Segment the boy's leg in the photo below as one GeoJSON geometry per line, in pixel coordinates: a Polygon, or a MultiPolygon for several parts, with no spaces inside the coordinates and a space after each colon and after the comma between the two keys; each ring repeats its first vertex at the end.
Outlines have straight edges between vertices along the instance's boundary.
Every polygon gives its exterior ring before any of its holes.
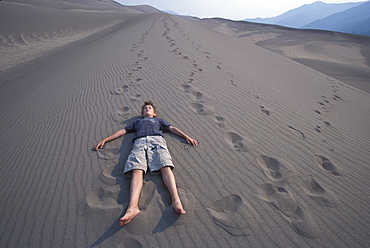
{"type": "Polygon", "coordinates": [[[163,180],[169,191],[171,198],[172,201],[171,206],[177,212],[181,214],[185,214],[186,212],[183,208],[181,201],[178,194],[175,178],[173,173],[170,167],[166,166],[161,169],[162,176],[163,180]]]}
{"type": "Polygon", "coordinates": [[[132,169],[132,175],[130,189],[130,200],[129,205],[124,215],[120,220],[120,225],[122,226],[128,224],[140,211],[138,206],[140,194],[143,186],[143,171],[138,169],[134,169],[133,171],[132,169]]]}

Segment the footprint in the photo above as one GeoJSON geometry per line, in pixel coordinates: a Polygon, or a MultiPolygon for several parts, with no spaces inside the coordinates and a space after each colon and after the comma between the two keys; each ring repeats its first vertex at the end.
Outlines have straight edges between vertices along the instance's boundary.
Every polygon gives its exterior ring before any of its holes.
{"type": "Polygon", "coordinates": [[[270,116],[270,111],[265,108],[264,106],[260,106],[260,110],[265,114],[268,116],[270,116]]]}
{"type": "Polygon", "coordinates": [[[204,102],[210,99],[211,98],[207,95],[199,91],[193,91],[191,95],[192,99],[197,102],[204,102]]]}
{"type": "Polygon", "coordinates": [[[188,84],[183,84],[179,86],[181,87],[180,88],[186,92],[186,93],[190,93],[191,91],[192,86],[188,84]]]}
{"type": "Polygon", "coordinates": [[[294,216],[297,209],[298,205],[296,201],[288,191],[287,191],[282,187],[278,187],[273,185],[269,183],[258,186],[257,193],[257,197],[265,201],[270,203],[279,211],[285,216],[290,217],[294,216]]]}
{"type": "MultiPolygon", "coordinates": [[[[193,100],[200,103],[209,100],[210,98],[209,96],[205,94],[200,91],[195,87],[188,84],[184,84],[180,85],[180,88],[184,90],[192,99],[193,100]]],[[[193,81],[191,78],[189,81],[193,81]]]]}
{"type": "Polygon", "coordinates": [[[334,101],[335,100],[339,100],[337,99],[342,100],[342,98],[337,94],[333,96],[334,101]]]}
{"type": "Polygon", "coordinates": [[[322,96],[323,101],[326,103],[330,103],[328,99],[327,101],[328,98],[326,96],[322,96]]]}
{"type": "Polygon", "coordinates": [[[318,166],[331,174],[331,175],[336,176],[341,176],[341,173],[339,172],[337,167],[327,158],[320,155],[315,155],[315,161],[317,165],[320,165],[318,166]]]}
{"type": "Polygon", "coordinates": [[[234,132],[228,131],[226,133],[225,131],[224,137],[225,141],[231,145],[232,147],[238,151],[250,152],[254,150],[254,146],[253,141],[247,138],[241,136],[234,132]]]}
{"type": "Polygon", "coordinates": [[[243,201],[240,195],[232,194],[227,196],[212,203],[207,209],[212,217],[215,224],[223,229],[228,233],[233,236],[247,236],[251,231],[249,226],[248,228],[248,221],[252,216],[250,214],[248,218],[248,213],[243,205],[243,201]]]}
{"type": "Polygon", "coordinates": [[[297,172],[293,166],[289,163],[281,158],[277,158],[271,157],[264,155],[257,155],[256,158],[257,162],[262,168],[266,176],[270,179],[274,181],[277,185],[281,186],[287,183],[290,183],[294,181],[297,176],[297,172]]]}
{"type": "Polygon", "coordinates": [[[195,70],[200,72],[204,70],[202,69],[201,69],[197,63],[195,62],[197,61],[192,61],[194,62],[190,65],[196,68],[195,69],[195,70]]]}
{"type": "Polygon", "coordinates": [[[301,235],[306,237],[312,239],[318,238],[320,233],[320,228],[310,214],[300,206],[298,205],[296,201],[293,197],[286,189],[282,187],[278,187],[271,184],[263,184],[258,187],[257,193],[257,197],[273,205],[291,225],[294,231],[301,235]]]}
{"type": "Polygon", "coordinates": [[[125,120],[130,118],[132,113],[129,107],[126,106],[119,109],[112,114],[112,119],[117,122],[121,122],[125,120]]]}
{"type": "Polygon", "coordinates": [[[311,239],[315,239],[320,238],[320,233],[321,233],[319,225],[318,225],[313,217],[309,214],[308,209],[305,209],[300,206],[298,206],[296,211],[294,217],[290,218],[286,218],[292,227],[295,232],[307,238],[311,239]]]}
{"type": "Polygon", "coordinates": [[[137,94],[132,96],[131,95],[130,101],[133,102],[138,102],[139,100],[140,97],[141,99],[141,94],[137,94]]]}
{"type": "Polygon", "coordinates": [[[306,138],[304,133],[297,129],[289,125],[288,126],[289,128],[299,133],[302,138],[306,138]]]}
{"type": "Polygon", "coordinates": [[[105,147],[104,149],[99,149],[97,153],[98,153],[98,157],[105,160],[113,160],[118,158],[119,156],[119,148],[110,148],[106,146],[105,147]]]}
{"type": "MultiPolygon", "coordinates": [[[[148,59],[148,58],[147,54],[143,51],[139,51],[141,52],[137,53],[137,57],[138,56],[140,61],[142,61],[148,59]]],[[[141,42],[139,43],[145,43],[145,41],[141,42]]]]}
{"type": "Polygon", "coordinates": [[[339,200],[336,195],[327,189],[325,189],[311,176],[310,178],[303,181],[302,186],[303,191],[313,199],[321,206],[328,207],[335,207],[339,205],[339,200]]]}
{"type": "Polygon", "coordinates": [[[120,188],[117,186],[111,186],[107,187],[100,187],[95,189],[88,194],[86,198],[87,206],[91,209],[122,209],[122,208],[117,202],[117,198],[120,191],[120,188]]]}
{"type": "Polygon", "coordinates": [[[173,50],[169,51],[175,53],[175,55],[179,55],[180,54],[179,49],[179,48],[174,48],[176,49],[171,49],[173,50]]]}
{"type": "Polygon", "coordinates": [[[136,85],[134,86],[139,85],[139,82],[143,80],[142,78],[138,78],[134,79],[132,77],[132,73],[130,76],[130,85],[136,85]]]}
{"type": "Polygon", "coordinates": [[[190,103],[190,108],[196,113],[202,115],[213,115],[215,114],[215,110],[214,107],[204,105],[200,103],[192,103],[191,105],[190,103]]]}
{"type": "Polygon", "coordinates": [[[99,176],[102,181],[108,185],[116,185],[117,181],[117,178],[113,176],[112,175],[113,170],[114,172],[115,166],[108,166],[101,172],[100,176],[99,176]]]}
{"type": "Polygon", "coordinates": [[[124,85],[124,86],[116,88],[112,90],[111,89],[111,94],[114,95],[122,95],[126,92],[127,92],[129,87],[128,85],[124,85]]]}
{"type": "Polygon", "coordinates": [[[186,81],[189,83],[193,83],[194,79],[192,78],[190,78],[186,81]]]}
{"type": "Polygon", "coordinates": [[[215,116],[215,121],[220,127],[225,128],[225,122],[226,122],[224,117],[219,116],[215,116]]]}

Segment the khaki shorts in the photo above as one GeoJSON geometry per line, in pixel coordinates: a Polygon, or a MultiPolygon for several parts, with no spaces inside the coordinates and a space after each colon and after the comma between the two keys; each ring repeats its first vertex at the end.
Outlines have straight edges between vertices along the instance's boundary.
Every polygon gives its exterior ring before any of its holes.
{"type": "Polygon", "coordinates": [[[161,136],[147,136],[135,140],[134,143],[133,148],[126,161],[124,170],[124,174],[128,173],[135,169],[139,169],[144,171],[145,174],[148,170],[148,166],[151,174],[159,173],[160,169],[167,166],[171,167],[171,169],[174,167],[171,156],[167,147],[165,139],[161,136]]]}

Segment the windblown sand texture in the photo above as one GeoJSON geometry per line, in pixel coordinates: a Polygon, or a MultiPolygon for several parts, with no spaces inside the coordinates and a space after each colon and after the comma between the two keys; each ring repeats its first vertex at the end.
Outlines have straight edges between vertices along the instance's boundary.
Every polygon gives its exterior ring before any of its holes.
{"type": "Polygon", "coordinates": [[[212,19],[203,19],[202,23],[220,32],[237,37],[280,54],[330,76],[366,92],[370,94],[370,38],[366,36],[353,35],[328,31],[299,29],[288,28],[279,26],[253,23],[248,23],[241,21],[235,21],[216,18],[212,19]]]}
{"type": "MultiPolygon", "coordinates": [[[[370,177],[369,170],[370,150],[370,98],[368,93],[286,57],[239,38],[218,32],[198,21],[188,21],[176,16],[122,8],[114,12],[92,11],[80,11],[52,6],[42,6],[39,1],[29,1],[32,5],[21,5],[0,1],[0,11],[7,9],[7,25],[1,22],[0,127],[0,182],[0,247],[294,247],[368,247],[370,231],[370,177]],[[198,147],[191,147],[175,135],[165,134],[175,165],[174,171],[181,199],[188,214],[180,216],[170,207],[170,198],[160,176],[146,175],[140,202],[141,213],[128,225],[121,228],[118,221],[127,207],[130,179],[122,176],[123,165],[132,146],[132,134],[111,142],[98,152],[91,150],[96,143],[139,117],[142,102],[148,99],[158,102],[159,116],[201,142],[198,147]],[[32,19],[17,30],[15,20],[32,19]],[[33,34],[39,38],[30,42],[21,33],[33,34]],[[50,16],[60,13],[61,17],[55,23],[50,16]],[[34,47],[40,47],[40,53],[35,53],[34,47]],[[22,18],[13,16],[22,11],[22,18]],[[12,57],[8,49],[18,55],[12,57]]],[[[358,54],[358,62],[365,58],[358,54]]]]}

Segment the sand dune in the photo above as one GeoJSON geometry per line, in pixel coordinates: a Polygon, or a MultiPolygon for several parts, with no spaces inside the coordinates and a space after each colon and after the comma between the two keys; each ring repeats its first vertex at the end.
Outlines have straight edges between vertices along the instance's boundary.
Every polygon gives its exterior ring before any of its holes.
{"type": "Polygon", "coordinates": [[[243,39],[287,57],[305,65],[364,91],[370,94],[370,37],[366,36],[360,36],[334,32],[315,30],[304,30],[294,29],[271,25],[242,22],[238,22],[221,19],[206,19],[201,21],[217,31],[243,39]]]}
{"type": "MultiPolygon", "coordinates": [[[[369,247],[369,190],[370,186],[368,162],[370,157],[369,94],[291,59],[239,38],[217,32],[199,22],[189,21],[163,13],[122,13],[118,16],[100,14],[91,16],[91,22],[80,19],[82,27],[66,19],[63,23],[49,23],[44,31],[59,29],[60,25],[78,31],[114,20],[116,24],[75,42],[51,51],[20,66],[15,56],[12,67],[0,75],[1,164],[0,247],[369,247]],[[170,198],[160,176],[146,175],[140,202],[141,213],[123,229],[119,225],[119,218],[127,207],[130,179],[122,176],[123,164],[132,146],[132,134],[111,142],[98,152],[91,150],[98,141],[139,117],[141,103],[148,98],[158,103],[160,116],[200,141],[199,147],[191,147],[174,135],[165,134],[176,167],[174,171],[183,203],[188,214],[179,216],[170,208],[170,198]]],[[[34,21],[35,27],[25,31],[43,30],[42,24],[34,21]]],[[[17,6],[31,18],[33,14],[17,6]]],[[[43,10],[51,15],[57,10],[43,10]]],[[[13,62],[9,56],[6,65],[13,62]]]]}
{"type": "Polygon", "coordinates": [[[2,71],[31,60],[62,46],[89,36],[100,31],[106,30],[120,23],[124,22],[127,18],[122,16],[123,13],[127,14],[148,12],[153,9],[142,7],[125,7],[117,8],[119,6],[116,2],[87,1],[83,4],[79,3],[60,1],[57,2],[53,1],[49,2],[33,0],[31,1],[2,1],[0,11],[0,20],[3,24],[1,28],[0,41],[0,52],[2,56],[0,63],[0,70],[2,71]]]}

